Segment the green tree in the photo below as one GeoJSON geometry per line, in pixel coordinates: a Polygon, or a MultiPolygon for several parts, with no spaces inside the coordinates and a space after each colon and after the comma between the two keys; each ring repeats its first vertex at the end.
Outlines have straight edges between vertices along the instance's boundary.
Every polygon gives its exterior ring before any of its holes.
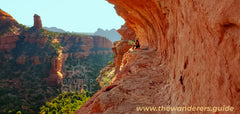
{"type": "Polygon", "coordinates": [[[22,114],[21,111],[19,111],[15,114],[22,114]]]}
{"type": "Polygon", "coordinates": [[[67,93],[63,93],[59,94],[59,96],[48,102],[47,102],[44,107],[43,105],[40,109],[40,114],[46,114],[50,113],[55,114],[61,113],[62,114],[71,114],[73,113],[79,108],[89,99],[92,94],[93,93],[87,92],[81,92],[83,93],[77,92],[65,92],[67,93]]]}

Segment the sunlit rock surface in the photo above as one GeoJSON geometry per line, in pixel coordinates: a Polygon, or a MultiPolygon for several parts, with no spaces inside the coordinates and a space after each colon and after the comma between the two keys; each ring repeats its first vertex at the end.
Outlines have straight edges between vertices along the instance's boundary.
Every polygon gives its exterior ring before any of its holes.
{"type": "MultiPolygon", "coordinates": [[[[130,50],[124,54],[121,64],[120,70],[116,76],[116,80],[108,87],[103,88],[99,91],[75,113],[81,114],[84,113],[103,113],[107,114],[114,113],[144,113],[149,114],[150,112],[137,112],[136,106],[190,106],[227,106],[229,105],[235,107],[234,112],[215,112],[218,113],[240,113],[240,84],[240,69],[240,31],[239,27],[240,23],[240,1],[236,0],[224,0],[220,1],[216,0],[195,0],[191,1],[187,0],[181,0],[179,1],[173,0],[107,0],[114,5],[118,14],[125,19],[127,25],[135,31],[138,37],[142,49],[130,50]]],[[[191,112],[151,112],[153,113],[193,113],[191,112]]],[[[214,113],[212,112],[199,112],[202,113],[214,113]]]]}

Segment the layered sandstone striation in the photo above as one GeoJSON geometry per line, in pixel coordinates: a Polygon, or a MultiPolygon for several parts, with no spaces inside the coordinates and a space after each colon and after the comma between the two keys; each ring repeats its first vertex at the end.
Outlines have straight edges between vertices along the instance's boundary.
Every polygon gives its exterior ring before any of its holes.
{"type": "MultiPolygon", "coordinates": [[[[107,0],[111,3],[114,4],[118,14],[124,18],[127,26],[133,29],[137,35],[142,49],[134,50],[130,50],[124,53],[119,72],[116,74],[116,79],[110,86],[103,88],[99,91],[75,113],[141,113],[136,110],[136,106],[206,106],[234,106],[234,112],[226,112],[216,111],[216,113],[240,113],[240,99],[240,80],[239,76],[240,72],[240,41],[239,43],[240,35],[239,23],[240,15],[240,2],[236,0],[225,0],[221,1],[215,0],[192,0],[194,1],[184,0],[179,1],[171,0],[130,0],[126,2],[125,0],[107,0]]],[[[152,112],[155,113],[192,113],[190,112],[152,112]]],[[[212,113],[211,111],[207,111],[199,113],[212,113]]],[[[148,112],[141,112],[147,114],[148,112]]]]}

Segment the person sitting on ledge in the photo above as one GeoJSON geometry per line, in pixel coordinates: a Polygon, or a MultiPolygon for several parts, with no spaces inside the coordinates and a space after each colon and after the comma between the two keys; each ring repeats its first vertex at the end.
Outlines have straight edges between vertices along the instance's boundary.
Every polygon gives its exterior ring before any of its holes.
{"type": "Polygon", "coordinates": [[[135,49],[140,49],[140,45],[138,39],[135,41],[135,49]]]}

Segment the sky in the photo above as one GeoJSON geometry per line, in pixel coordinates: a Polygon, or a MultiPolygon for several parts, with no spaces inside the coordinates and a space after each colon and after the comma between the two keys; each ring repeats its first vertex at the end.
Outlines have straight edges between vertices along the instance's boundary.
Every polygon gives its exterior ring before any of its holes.
{"type": "Polygon", "coordinates": [[[118,29],[125,23],[123,19],[117,15],[113,5],[104,0],[0,0],[0,8],[6,12],[11,15],[20,23],[25,25],[32,26],[34,22],[33,21],[33,17],[35,13],[41,16],[42,23],[44,27],[55,27],[60,28],[66,31],[73,32],[71,31],[78,32],[91,32],[89,33],[95,32],[98,28],[107,29],[109,30],[113,28],[118,29]]]}

